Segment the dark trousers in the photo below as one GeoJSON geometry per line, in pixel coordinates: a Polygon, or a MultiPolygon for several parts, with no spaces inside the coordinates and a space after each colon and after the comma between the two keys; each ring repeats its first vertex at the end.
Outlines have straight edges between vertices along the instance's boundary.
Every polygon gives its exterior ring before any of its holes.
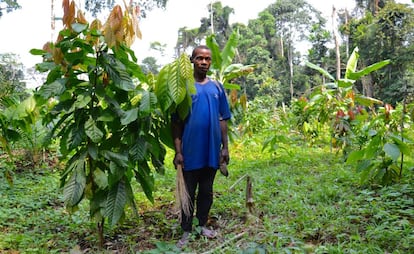
{"type": "Polygon", "coordinates": [[[207,223],[209,212],[213,202],[213,185],[215,177],[217,170],[212,168],[203,168],[203,169],[188,171],[183,170],[183,174],[187,189],[190,196],[191,200],[190,216],[186,216],[182,210],[181,213],[181,226],[184,231],[192,231],[192,224],[194,209],[194,204],[196,204],[196,217],[199,223],[199,226],[203,226],[207,223]],[[196,194],[197,186],[198,188],[197,199],[195,198],[196,194]]]}

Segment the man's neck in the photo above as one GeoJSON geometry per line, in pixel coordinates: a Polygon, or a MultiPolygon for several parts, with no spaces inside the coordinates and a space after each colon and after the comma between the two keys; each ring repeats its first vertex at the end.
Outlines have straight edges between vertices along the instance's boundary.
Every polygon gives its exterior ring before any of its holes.
{"type": "Polygon", "coordinates": [[[205,75],[204,77],[195,77],[195,81],[198,83],[204,84],[205,83],[209,80],[208,79],[205,75]]]}

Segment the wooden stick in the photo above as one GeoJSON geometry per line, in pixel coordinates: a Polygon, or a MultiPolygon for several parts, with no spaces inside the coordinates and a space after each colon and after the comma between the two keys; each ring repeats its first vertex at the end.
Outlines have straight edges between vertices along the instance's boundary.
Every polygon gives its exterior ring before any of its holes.
{"type": "Polygon", "coordinates": [[[234,189],[233,188],[247,176],[247,174],[244,175],[237,180],[229,189],[230,191],[234,189]]]}
{"type": "Polygon", "coordinates": [[[185,215],[190,216],[190,209],[192,204],[191,203],[190,197],[188,193],[184,179],[182,166],[178,165],[176,171],[177,169],[176,182],[176,193],[175,191],[176,197],[176,202],[177,208],[179,212],[183,211],[185,215]]]}
{"type": "Polygon", "coordinates": [[[247,177],[246,190],[246,206],[248,209],[249,213],[251,213],[251,215],[254,211],[254,205],[253,192],[252,181],[250,176],[247,177]]]}

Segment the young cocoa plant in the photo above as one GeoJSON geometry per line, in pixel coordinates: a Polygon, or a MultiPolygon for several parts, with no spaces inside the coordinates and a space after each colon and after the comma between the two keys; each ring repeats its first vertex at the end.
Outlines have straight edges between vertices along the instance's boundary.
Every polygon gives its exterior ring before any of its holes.
{"type": "Polygon", "coordinates": [[[187,57],[183,56],[163,68],[158,77],[151,74],[144,75],[137,63],[137,59],[130,47],[135,37],[141,37],[137,21],[138,9],[126,6],[124,12],[120,6],[115,6],[104,25],[98,20],[88,23],[80,11],[76,12],[74,2],[65,1],[63,3],[64,13],[63,20],[64,26],[55,43],[49,43],[41,50],[34,49],[30,53],[43,56],[43,62],[37,65],[37,69],[48,73],[46,81],[36,92],[35,97],[38,105],[47,105],[49,110],[44,117],[44,124],[51,128],[48,140],[58,139],[60,158],[65,164],[65,168],[61,175],[61,185],[66,206],[69,211],[75,211],[82,200],[88,200],[90,216],[97,222],[100,241],[100,246],[104,244],[103,228],[106,220],[112,227],[125,217],[125,208],[128,204],[136,211],[133,188],[131,182],[136,180],[149,200],[153,201],[154,177],[153,169],[162,174],[164,170],[165,145],[168,141],[168,133],[163,131],[167,129],[169,113],[179,107],[182,112],[186,112],[191,102],[188,95],[192,85],[191,64],[187,57]]]}

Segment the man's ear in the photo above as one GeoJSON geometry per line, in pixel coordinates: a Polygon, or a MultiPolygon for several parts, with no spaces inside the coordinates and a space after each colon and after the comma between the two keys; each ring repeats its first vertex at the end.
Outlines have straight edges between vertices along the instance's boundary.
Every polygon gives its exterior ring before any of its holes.
{"type": "Polygon", "coordinates": [[[193,57],[191,55],[189,58],[191,63],[193,63],[193,57]]]}

